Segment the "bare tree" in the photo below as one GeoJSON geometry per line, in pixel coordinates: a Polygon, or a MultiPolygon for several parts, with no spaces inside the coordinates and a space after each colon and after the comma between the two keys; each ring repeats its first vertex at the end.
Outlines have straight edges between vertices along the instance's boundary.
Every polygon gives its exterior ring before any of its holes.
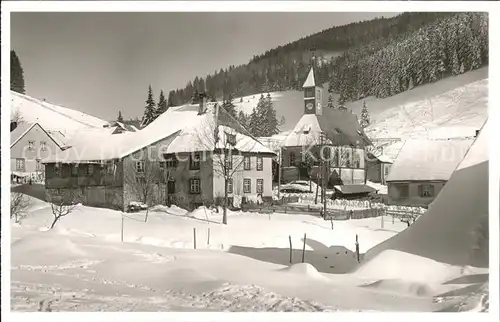
{"type": "Polygon", "coordinates": [[[223,206],[223,224],[227,224],[228,188],[236,173],[243,171],[245,162],[245,155],[241,152],[251,150],[257,142],[248,135],[237,131],[233,128],[228,126],[219,124],[219,113],[225,113],[224,117],[229,118],[233,122],[240,124],[221,108],[216,103],[214,117],[210,116],[206,117],[198,133],[198,141],[200,148],[204,151],[210,152],[212,158],[214,175],[220,176],[224,182],[224,190],[222,208],[223,206]]]}
{"type": "Polygon", "coordinates": [[[25,196],[23,193],[17,192],[13,192],[15,193],[11,193],[10,216],[10,218],[14,218],[15,222],[18,223],[26,216],[26,210],[29,205],[29,197],[25,196]]]}
{"type": "Polygon", "coordinates": [[[70,190],[66,196],[61,196],[50,201],[51,208],[54,218],[54,219],[49,229],[53,229],[58,221],[63,217],[71,213],[75,208],[77,204],[76,201],[75,194],[70,190]]]}
{"type": "Polygon", "coordinates": [[[148,155],[137,160],[131,159],[124,161],[124,183],[129,187],[131,191],[138,199],[138,201],[147,206],[145,220],[147,223],[149,207],[153,201],[155,193],[155,189],[161,189],[160,182],[163,181],[165,174],[161,170],[159,161],[154,160],[148,155]]]}
{"type": "Polygon", "coordinates": [[[17,123],[17,125],[22,124],[24,121],[24,119],[19,109],[18,109],[12,114],[11,115],[11,120],[9,121],[17,123]]]}

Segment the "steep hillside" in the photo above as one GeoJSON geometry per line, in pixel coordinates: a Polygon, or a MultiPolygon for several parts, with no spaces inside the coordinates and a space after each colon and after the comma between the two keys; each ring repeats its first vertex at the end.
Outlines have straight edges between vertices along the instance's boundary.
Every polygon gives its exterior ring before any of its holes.
{"type": "MultiPolygon", "coordinates": [[[[449,77],[431,84],[422,85],[411,90],[383,99],[369,97],[365,99],[372,122],[366,131],[371,138],[404,138],[410,136],[467,136],[474,135],[476,129],[481,126],[487,115],[488,87],[488,68],[482,68],[459,76],[449,77]]],[[[303,114],[303,93],[299,91],[288,91],[284,92],[272,92],[271,95],[278,118],[285,117],[285,123],[280,130],[285,131],[291,130],[303,114]]],[[[237,109],[249,114],[256,105],[261,94],[257,94],[234,99],[237,109]]],[[[347,108],[360,117],[363,100],[346,103],[347,108]]]]}
{"type": "Polygon", "coordinates": [[[45,130],[52,130],[61,131],[65,136],[70,136],[79,130],[87,127],[94,128],[102,128],[107,122],[98,118],[79,111],[56,105],[36,99],[32,97],[11,91],[11,118],[18,116],[25,122],[38,122],[45,130]]]}

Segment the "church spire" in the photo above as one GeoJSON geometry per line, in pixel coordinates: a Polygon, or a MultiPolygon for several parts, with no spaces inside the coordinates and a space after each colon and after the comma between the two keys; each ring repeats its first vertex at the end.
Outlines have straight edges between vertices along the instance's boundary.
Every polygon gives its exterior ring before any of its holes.
{"type": "Polygon", "coordinates": [[[316,65],[316,57],[314,49],[312,49],[311,62],[311,66],[307,77],[303,85],[304,93],[304,114],[312,114],[321,115],[322,113],[321,105],[322,99],[322,86],[316,83],[315,67],[316,65]]]}

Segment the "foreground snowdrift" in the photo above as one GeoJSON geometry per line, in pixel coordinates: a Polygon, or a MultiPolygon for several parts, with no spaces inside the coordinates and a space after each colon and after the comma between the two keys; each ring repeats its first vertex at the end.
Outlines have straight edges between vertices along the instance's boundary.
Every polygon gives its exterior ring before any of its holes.
{"type": "Polygon", "coordinates": [[[480,134],[448,182],[424,215],[408,229],[368,251],[365,258],[370,259],[388,249],[396,250],[428,258],[443,263],[462,266],[467,265],[479,267],[488,267],[488,127],[486,123],[480,134]]]}

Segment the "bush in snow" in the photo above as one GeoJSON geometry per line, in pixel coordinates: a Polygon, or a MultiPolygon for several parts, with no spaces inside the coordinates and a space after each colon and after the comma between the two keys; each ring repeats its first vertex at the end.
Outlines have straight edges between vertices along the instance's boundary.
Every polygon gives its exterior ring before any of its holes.
{"type": "Polygon", "coordinates": [[[26,215],[26,210],[29,205],[29,198],[23,194],[18,192],[14,192],[16,193],[11,193],[10,216],[11,220],[13,217],[15,221],[15,223],[19,223],[26,215]]]}

